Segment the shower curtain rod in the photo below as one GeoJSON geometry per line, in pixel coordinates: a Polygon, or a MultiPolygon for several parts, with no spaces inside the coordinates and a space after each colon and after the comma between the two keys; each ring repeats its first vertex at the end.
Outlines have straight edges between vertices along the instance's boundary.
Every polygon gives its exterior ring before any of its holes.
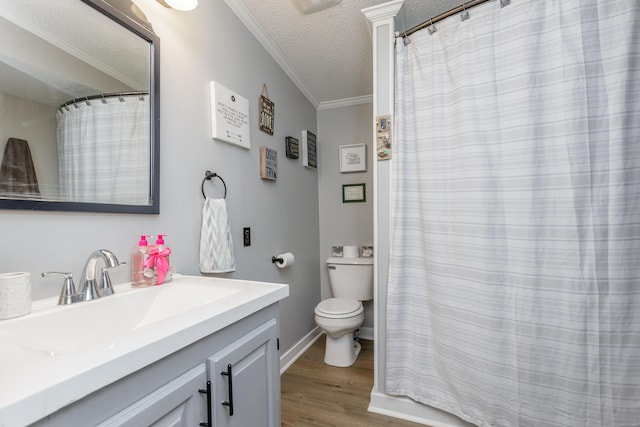
{"type": "Polygon", "coordinates": [[[103,93],[102,94],[92,95],[76,98],[66,102],[62,104],[59,108],[63,108],[70,105],[74,104],[78,102],[112,97],[129,96],[149,95],[149,91],[131,91],[127,92],[103,93]]]}
{"type": "Polygon", "coordinates": [[[494,0],[472,0],[448,11],[434,17],[403,32],[398,34],[399,37],[405,38],[418,31],[425,28],[430,26],[440,21],[458,13],[489,1],[496,1],[494,0]]]}

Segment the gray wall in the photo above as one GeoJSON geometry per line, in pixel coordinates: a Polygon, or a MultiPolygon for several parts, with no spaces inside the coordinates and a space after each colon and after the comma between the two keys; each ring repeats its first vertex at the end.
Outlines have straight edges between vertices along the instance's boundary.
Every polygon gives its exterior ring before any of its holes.
{"type": "MultiPolygon", "coordinates": [[[[112,249],[121,259],[127,259],[140,234],[168,233],[167,244],[173,249],[172,261],[177,272],[198,275],[198,252],[202,199],[200,185],[206,170],[216,171],[225,179],[228,189],[227,199],[238,270],[227,277],[286,283],[290,284],[290,297],[281,304],[281,344],[284,352],[314,328],[313,309],[320,300],[320,279],[318,171],[306,169],[296,161],[284,158],[284,140],[287,135],[299,136],[302,129],[316,130],[316,110],[230,10],[222,0],[200,1],[195,12],[180,12],[165,8],[156,2],[139,2],[161,40],[161,198],[160,215],[93,214],[60,212],[0,211],[0,272],[27,271],[33,273],[34,298],[57,295],[63,282],[58,279],[43,279],[38,275],[43,271],[72,271],[77,278],[88,253],[97,248],[112,249]],[[210,80],[216,80],[249,100],[251,115],[251,151],[210,139],[210,80]],[[263,83],[267,84],[270,99],[275,102],[275,134],[271,136],[258,130],[257,120],[258,102],[263,83]],[[278,150],[278,179],[275,183],[259,179],[259,148],[262,144],[278,150]],[[290,250],[297,258],[293,267],[280,270],[271,264],[271,255],[290,250]],[[252,247],[242,247],[242,226],[252,228],[252,247]]],[[[114,282],[127,281],[130,273],[128,265],[112,275],[114,282]]],[[[222,195],[221,186],[208,182],[205,187],[210,196],[222,195]]]]}
{"type": "MultiPolygon", "coordinates": [[[[331,297],[325,260],[331,255],[331,247],[337,245],[373,245],[373,179],[372,146],[373,133],[372,122],[372,103],[367,103],[328,109],[319,109],[318,114],[318,126],[320,151],[319,156],[320,174],[319,178],[320,218],[320,256],[322,291],[322,300],[331,297]],[[339,145],[360,144],[367,144],[367,172],[357,172],[341,173],[339,165],[339,145]],[[366,183],[366,203],[342,203],[342,184],[366,183]]],[[[373,303],[368,301],[365,305],[365,320],[363,327],[373,328],[373,303]]]]}

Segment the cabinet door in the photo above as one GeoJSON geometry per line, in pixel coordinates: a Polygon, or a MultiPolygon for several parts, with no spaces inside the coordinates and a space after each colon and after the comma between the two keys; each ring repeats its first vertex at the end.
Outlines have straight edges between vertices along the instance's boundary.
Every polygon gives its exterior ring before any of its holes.
{"type": "Polygon", "coordinates": [[[206,368],[204,362],[132,405],[99,425],[99,427],[125,426],[136,427],[144,426],[165,427],[194,427],[207,420],[206,407],[207,409],[206,394],[199,393],[199,389],[206,389],[206,368]]]}
{"type": "Polygon", "coordinates": [[[277,321],[272,319],[262,325],[213,355],[208,360],[209,375],[212,382],[212,396],[214,427],[280,427],[280,388],[279,365],[277,350],[277,321]]]}

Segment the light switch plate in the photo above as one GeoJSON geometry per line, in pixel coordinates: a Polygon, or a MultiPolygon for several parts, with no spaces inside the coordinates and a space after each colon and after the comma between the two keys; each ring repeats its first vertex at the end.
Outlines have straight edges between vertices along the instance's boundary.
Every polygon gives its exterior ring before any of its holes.
{"type": "Polygon", "coordinates": [[[243,227],[243,237],[244,247],[250,246],[251,244],[251,231],[250,227],[243,227]]]}

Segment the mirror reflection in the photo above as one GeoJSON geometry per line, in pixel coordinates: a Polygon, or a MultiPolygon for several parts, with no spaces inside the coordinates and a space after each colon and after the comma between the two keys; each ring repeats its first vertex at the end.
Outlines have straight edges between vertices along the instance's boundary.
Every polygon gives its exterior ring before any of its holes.
{"type": "Polygon", "coordinates": [[[40,0],[0,0],[0,185],[0,207],[17,208],[136,212],[157,213],[157,195],[152,191],[157,185],[153,172],[157,146],[153,143],[157,133],[152,124],[155,118],[152,68],[157,39],[149,32],[126,23],[123,15],[106,5],[99,7],[114,15],[109,17],[91,5],[100,5],[100,1],[62,0],[47,3],[40,0]]]}

